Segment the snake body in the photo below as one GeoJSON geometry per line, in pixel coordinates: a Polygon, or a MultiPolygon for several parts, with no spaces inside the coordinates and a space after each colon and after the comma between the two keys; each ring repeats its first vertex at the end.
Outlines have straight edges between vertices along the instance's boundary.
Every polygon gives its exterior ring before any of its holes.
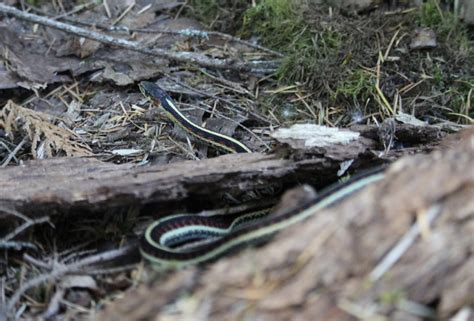
{"type": "MultiPolygon", "coordinates": [[[[285,228],[303,220],[336,203],[367,186],[380,180],[384,177],[382,169],[376,169],[353,178],[343,183],[336,184],[322,191],[316,198],[311,201],[301,204],[296,208],[283,212],[277,216],[267,216],[268,211],[260,211],[239,215],[202,216],[183,214],[168,216],[153,222],[146,230],[140,242],[140,250],[143,257],[150,262],[162,268],[177,268],[192,264],[197,264],[211,260],[241,245],[254,242],[272,235],[285,228]]],[[[249,148],[237,140],[225,135],[212,131],[193,123],[182,114],[167,93],[155,84],[150,82],[141,82],[139,86],[142,93],[153,103],[161,106],[172,121],[194,136],[214,146],[232,153],[251,152],[249,148]]]]}
{"type": "Polygon", "coordinates": [[[252,151],[246,146],[244,144],[233,138],[207,129],[196,124],[189,120],[175,105],[171,97],[161,88],[152,82],[143,81],[138,85],[143,95],[148,98],[152,102],[161,106],[171,120],[176,124],[182,128],[188,133],[200,140],[210,144],[213,146],[231,153],[251,153],[252,151]]]}

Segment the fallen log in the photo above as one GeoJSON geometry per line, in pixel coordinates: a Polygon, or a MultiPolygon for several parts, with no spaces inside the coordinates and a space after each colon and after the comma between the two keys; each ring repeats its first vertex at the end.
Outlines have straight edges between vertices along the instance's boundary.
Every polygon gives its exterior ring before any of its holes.
{"type": "MultiPolygon", "coordinates": [[[[354,131],[340,131],[333,129],[336,134],[330,133],[330,143],[305,146],[305,140],[288,138],[282,139],[283,146],[276,149],[275,153],[268,155],[258,153],[225,155],[210,159],[152,166],[136,166],[132,164],[115,165],[88,158],[61,158],[29,161],[18,167],[10,167],[0,171],[0,207],[13,208],[28,215],[34,216],[45,211],[52,213],[64,213],[104,211],[124,206],[132,206],[147,207],[169,211],[210,208],[229,204],[229,200],[239,203],[246,201],[250,190],[260,195],[278,195],[279,191],[305,182],[316,187],[324,186],[334,181],[349,165],[352,170],[374,166],[383,162],[382,158],[398,157],[404,149],[384,152],[379,150],[384,146],[376,139],[367,138],[354,131]]],[[[418,132],[440,132],[430,127],[422,127],[418,132]]],[[[397,130],[405,132],[405,126],[398,126],[397,130]]],[[[418,150],[431,149],[427,147],[414,147],[418,150]]]]}
{"type": "Polygon", "coordinates": [[[403,158],[388,168],[386,179],[368,188],[330,210],[324,210],[302,223],[288,228],[265,246],[222,259],[204,269],[194,268],[178,271],[149,285],[130,291],[125,297],[110,305],[99,315],[98,320],[151,320],[171,318],[182,319],[191,316],[205,316],[206,320],[353,320],[358,318],[384,320],[404,320],[445,319],[461,314],[469,316],[474,286],[472,240],[474,221],[474,129],[456,146],[433,152],[428,155],[417,155],[403,158]]]}

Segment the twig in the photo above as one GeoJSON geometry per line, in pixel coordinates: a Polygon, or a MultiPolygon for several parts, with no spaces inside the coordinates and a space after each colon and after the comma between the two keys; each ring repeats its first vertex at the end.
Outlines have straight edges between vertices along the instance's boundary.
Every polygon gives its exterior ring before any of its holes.
{"type": "Polygon", "coordinates": [[[383,61],[386,61],[388,57],[392,47],[401,29],[398,29],[395,33],[391,39],[389,44],[387,48],[383,57],[383,61]]]}
{"type": "MultiPolygon", "coordinates": [[[[10,154],[12,153],[12,151],[9,147],[4,141],[0,140],[0,145],[3,146],[6,151],[10,154]]],[[[18,160],[14,155],[13,157],[16,162],[18,162],[18,160]]]]}
{"type": "Polygon", "coordinates": [[[23,256],[23,260],[39,268],[46,269],[50,269],[52,268],[52,264],[48,264],[33,257],[25,253],[23,256]]]}
{"type": "Polygon", "coordinates": [[[13,158],[16,158],[16,154],[26,142],[27,141],[27,137],[25,136],[22,140],[8,156],[7,158],[0,167],[4,168],[5,167],[8,165],[13,158]]]}
{"type": "Polygon", "coordinates": [[[227,88],[237,93],[247,95],[254,99],[256,98],[254,94],[248,90],[244,88],[239,84],[235,82],[227,80],[222,77],[218,77],[208,72],[204,69],[202,68],[197,69],[203,74],[209,78],[222,84],[226,87],[223,88],[227,88]]]}
{"type": "MultiPolygon", "coordinates": [[[[416,239],[420,232],[420,227],[416,222],[410,229],[389,252],[382,260],[372,271],[369,276],[369,279],[373,282],[377,281],[381,277],[389,270],[408,249],[413,243],[416,239]]],[[[426,215],[426,219],[427,223],[431,225],[433,222],[441,212],[441,207],[438,205],[433,205],[428,211],[426,215]]]]}
{"type": "Polygon", "coordinates": [[[79,12],[90,7],[98,5],[96,3],[96,1],[90,1],[90,2],[82,4],[76,5],[73,9],[69,11],[54,17],[56,19],[64,18],[68,16],[79,12]]]}
{"type": "Polygon", "coordinates": [[[63,299],[66,292],[64,288],[60,287],[56,289],[56,291],[52,297],[48,306],[48,307],[44,313],[42,313],[42,318],[47,319],[45,320],[50,319],[54,316],[58,314],[60,308],[60,304],[63,299]]]}
{"type": "Polygon", "coordinates": [[[31,220],[28,221],[16,228],[16,229],[0,240],[0,244],[1,244],[10,240],[28,228],[33,225],[45,223],[47,222],[50,223],[49,218],[50,217],[42,217],[37,219],[31,220]]]}
{"type": "Polygon", "coordinates": [[[175,31],[164,29],[129,29],[134,32],[153,33],[164,33],[192,37],[197,37],[207,39],[211,36],[216,36],[232,42],[239,43],[252,48],[274,55],[278,57],[283,57],[285,56],[281,53],[273,50],[262,46],[224,33],[213,31],[205,31],[193,29],[182,29],[184,30],[175,31]]]}
{"type": "Polygon", "coordinates": [[[135,5],[136,4],[133,0],[133,2],[131,2],[129,6],[124,10],[120,16],[115,19],[112,23],[112,25],[114,25],[121,21],[130,11],[135,5]]]}
{"type": "Polygon", "coordinates": [[[77,273],[83,268],[90,265],[102,263],[106,261],[109,261],[122,256],[132,249],[134,246],[125,246],[123,248],[100,253],[83,259],[69,265],[57,264],[51,272],[49,273],[42,274],[24,283],[11,297],[7,304],[6,309],[7,313],[12,313],[13,310],[16,304],[24,293],[30,289],[48,281],[53,280],[69,273],[77,273]]]}
{"type": "Polygon", "coordinates": [[[28,248],[34,250],[38,249],[37,248],[35,245],[29,242],[13,241],[6,241],[0,240],[0,248],[3,249],[11,249],[20,250],[24,248],[28,248]]]}
{"type": "Polygon", "coordinates": [[[23,214],[19,212],[12,208],[6,207],[0,205],[0,213],[3,213],[1,212],[20,218],[25,221],[27,222],[31,220],[30,218],[23,214]]]}
{"type": "Polygon", "coordinates": [[[273,50],[263,46],[223,33],[215,31],[204,31],[190,28],[179,30],[172,30],[160,28],[155,29],[139,28],[129,28],[125,26],[108,26],[104,24],[88,22],[72,18],[64,18],[64,20],[75,23],[87,26],[93,26],[105,30],[110,31],[127,32],[150,33],[154,34],[158,33],[200,38],[208,40],[210,36],[216,36],[234,43],[238,43],[279,57],[285,57],[282,53],[273,50]]]}
{"type": "Polygon", "coordinates": [[[36,23],[100,42],[110,45],[117,46],[146,54],[157,56],[184,63],[192,63],[207,67],[245,71],[257,73],[265,73],[269,71],[274,71],[276,65],[276,61],[258,61],[244,62],[233,59],[212,59],[202,54],[190,52],[174,52],[158,48],[151,49],[143,48],[139,42],[118,38],[68,24],[60,22],[44,17],[21,11],[13,7],[2,4],[0,4],[0,13],[8,14],[23,20],[36,23]]]}

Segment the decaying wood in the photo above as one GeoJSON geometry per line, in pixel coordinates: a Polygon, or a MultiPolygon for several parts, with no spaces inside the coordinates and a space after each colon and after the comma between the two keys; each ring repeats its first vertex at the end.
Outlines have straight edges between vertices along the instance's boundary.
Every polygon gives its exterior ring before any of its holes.
{"type": "Polygon", "coordinates": [[[474,287],[474,258],[472,249],[474,230],[474,130],[456,146],[424,155],[406,157],[396,162],[387,170],[387,178],[331,209],[323,211],[303,223],[288,228],[265,246],[223,259],[196,273],[197,268],[175,272],[171,277],[162,278],[151,287],[141,287],[111,305],[100,315],[99,320],[132,320],[185,319],[190,316],[207,320],[345,320],[367,319],[388,320],[424,320],[427,316],[445,319],[471,304],[474,287]],[[415,236],[412,241],[382,273],[376,276],[374,272],[400,245],[411,233],[415,236]]]}
{"type": "Polygon", "coordinates": [[[274,194],[279,190],[303,183],[310,183],[316,186],[326,185],[336,179],[342,163],[352,161],[351,169],[356,169],[360,166],[369,167],[380,163],[380,153],[372,152],[382,146],[378,141],[359,136],[357,132],[353,132],[354,139],[337,141],[325,146],[301,147],[301,141],[295,141],[291,146],[291,151],[278,149],[275,154],[265,155],[259,153],[227,155],[200,161],[189,161],[164,165],[135,167],[131,164],[116,165],[86,158],[63,158],[26,162],[23,166],[7,168],[0,172],[0,205],[34,215],[49,210],[65,213],[70,213],[75,210],[88,211],[104,211],[108,209],[131,205],[164,207],[168,210],[182,209],[183,204],[199,204],[203,201],[207,202],[206,207],[221,205],[229,200],[245,201],[250,190],[262,194],[274,194]]]}
{"type": "MultiPolygon", "coordinates": [[[[296,183],[298,179],[309,180],[299,176],[310,169],[315,172],[337,167],[332,161],[323,157],[298,163],[288,159],[275,158],[275,155],[254,154],[227,155],[200,161],[188,161],[161,166],[137,167],[126,165],[105,164],[91,159],[68,158],[29,162],[22,167],[6,169],[0,173],[0,183],[2,187],[1,202],[5,207],[12,207],[25,213],[33,214],[53,209],[65,211],[71,211],[77,209],[104,210],[121,206],[136,205],[159,204],[171,209],[178,204],[197,202],[201,199],[206,201],[223,202],[227,193],[238,199],[251,190],[278,188],[285,184],[296,183]]],[[[320,183],[327,182],[329,175],[334,177],[335,171],[326,171],[326,177],[318,177],[320,183]]]]}

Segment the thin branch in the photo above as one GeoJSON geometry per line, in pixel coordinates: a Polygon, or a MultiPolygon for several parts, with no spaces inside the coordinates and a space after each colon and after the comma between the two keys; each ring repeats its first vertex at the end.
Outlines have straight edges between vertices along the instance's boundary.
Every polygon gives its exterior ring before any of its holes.
{"type": "Polygon", "coordinates": [[[60,264],[56,264],[55,268],[49,273],[42,274],[26,282],[13,294],[7,304],[6,309],[7,313],[12,313],[13,310],[16,304],[24,293],[30,289],[52,280],[56,279],[69,273],[75,273],[80,272],[83,268],[94,264],[98,264],[118,258],[129,252],[134,246],[126,246],[120,249],[103,252],[83,259],[69,265],[60,264]]]}
{"type": "Polygon", "coordinates": [[[52,268],[52,264],[49,264],[39,260],[33,257],[26,253],[24,253],[23,256],[23,260],[28,263],[42,269],[50,269],[52,268]]]}
{"type": "Polygon", "coordinates": [[[57,288],[56,291],[52,297],[49,304],[47,309],[43,312],[41,316],[45,319],[51,319],[56,315],[57,315],[59,311],[61,306],[60,304],[63,299],[65,294],[66,294],[66,290],[63,288],[57,288]]]}
{"type": "Polygon", "coordinates": [[[22,140],[8,156],[1,166],[0,167],[3,168],[7,166],[13,158],[16,158],[16,155],[18,152],[26,142],[27,141],[27,137],[25,136],[22,140]]]}
{"type": "MultiPolygon", "coordinates": [[[[9,154],[13,153],[12,152],[12,151],[6,143],[1,140],[0,141],[0,145],[4,147],[4,148],[8,153],[9,154]]],[[[13,157],[16,162],[18,162],[18,160],[14,155],[13,157]]]]}
{"type": "Polygon", "coordinates": [[[29,242],[15,241],[6,241],[0,240],[0,248],[3,249],[13,249],[18,251],[22,249],[27,248],[34,250],[38,249],[37,248],[35,245],[29,242]]]}
{"type": "Polygon", "coordinates": [[[244,62],[233,59],[212,59],[202,54],[190,52],[174,52],[158,48],[150,49],[142,47],[141,43],[124,39],[114,37],[79,27],[57,21],[44,17],[21,11],[8,5],[0,4],[0,13],[8,14],[16,18],[54,28],[62,31],[110,45],[116,46],[142,53],[161,57],[179,62],[196,64],[207,67],[245,71],[257,73],[266,73],[274,71],[277,61],[258,61],[244,62]]]}
{"type": "MultiPolygon", "coordinates": [[[[413,244],[417,237],[420,233],[420,228],[419,224],[415,223],[408,231],[371,272],[369,275],[369,279],[374,282],[380,279],[400,258],[409,248],[413,244]]],[[[441,212],[441,208],[439,205],[435,205],[428,209],[426,214],[426,218],[428,225],[431,225],[437,217],[441,212]]]]}
{"type": "Polygon", "coordinates": [[[189,29],[186,29],[175,31],[164,29],[129,29],[134,32],[153,33],[161,33],[177,35],[192,37],[197,37],[207,39],[211,36],[216,36],[232,42],[238,43],[279,57],[283,57],[285,56],[281,53],[273,50],[251,42],[223,33],[215,31],[205,31],[187,28],[189,29]]]}
{"type": "Polygon", "coordinates": [[[274,55],[278,57],[285,57],[282,53],[273,50],[263,46],[247,41],[231,35],[215,31],[206,31],[188,28],[180,30],[172,30],[160,28],[153,29],[141,28],[129,28],[125,26],[109,26],[99,23],[94,23],[68,17],[63,20],[87,26],[93,26],[105,30],[114,32],[125,32],[129,33],[133,32],[144,33],[150,33],[154,34],[158,33],[175,35],[187,37],[194,37],[208,40],[212,35],[232,42],[241,44],[254,49],[274,55]]]}
{"type": "MultiPolygon", "coordinates": [[[[26,222],[32,221],[31,220],[31,219],[25,215],[19,212],[12,208],[6,207],[0,205],[0,213],[6,213],[6,214],[14,216],[23,220],[26,222]]],[[[3,218],[3,217],[4,216],[0,217],[3,218]]]]}
{"type": "Polygon", "coordinates": [[[1,244],[10,240],[31,226],[38,224],[46,223],[50,223],[49,218],[50,217],[42,217],[37,219],[31,220],[28,221],[16,228],[16,229],[0,240],[0,244],[1,244]]]}

